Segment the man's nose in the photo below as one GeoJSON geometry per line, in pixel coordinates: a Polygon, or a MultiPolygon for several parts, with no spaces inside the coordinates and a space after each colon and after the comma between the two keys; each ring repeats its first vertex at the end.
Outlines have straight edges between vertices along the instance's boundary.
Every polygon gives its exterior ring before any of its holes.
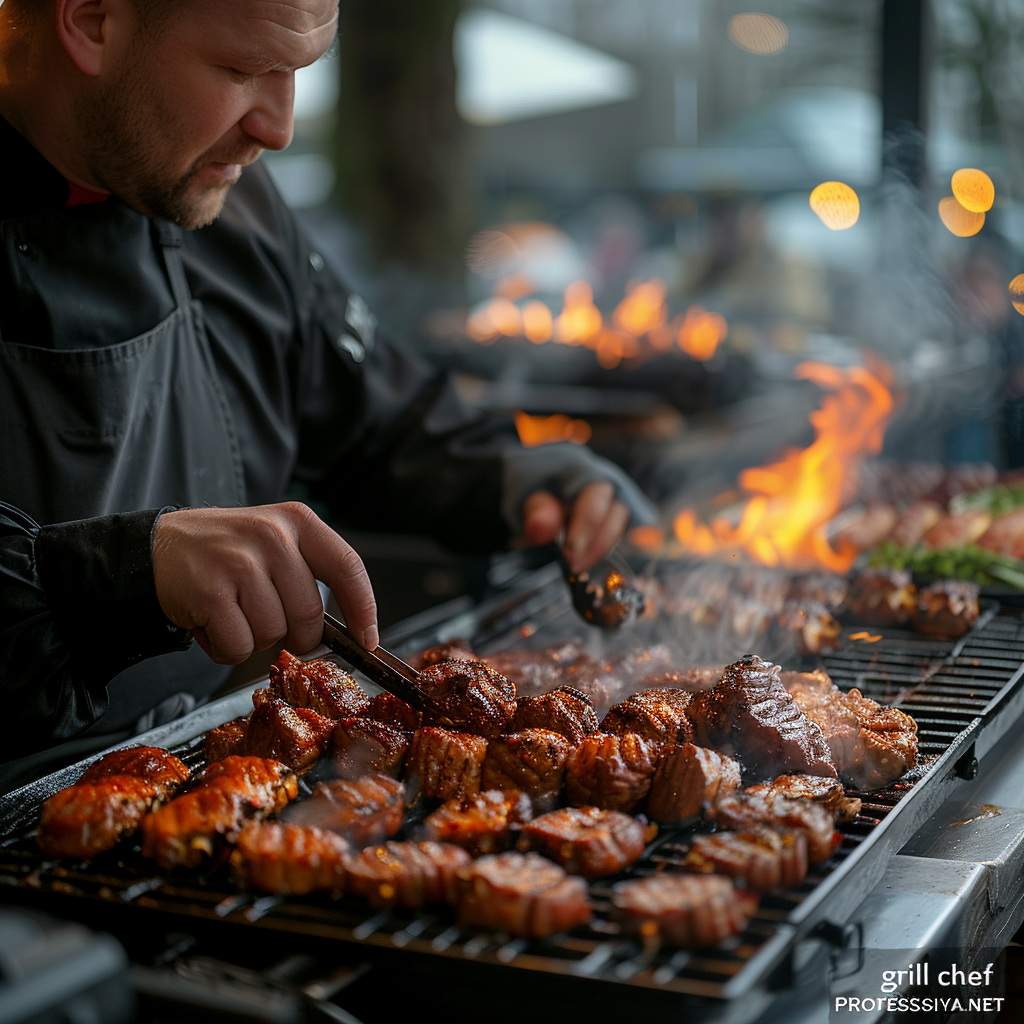
{"type": "Polygon", "coordinates": [[[241,120],[241,129],[267,150],[281,150],[289,146],[293,133],[294,72],[268,72],[260,77],[257,97],[252,107],[241,120]]]}

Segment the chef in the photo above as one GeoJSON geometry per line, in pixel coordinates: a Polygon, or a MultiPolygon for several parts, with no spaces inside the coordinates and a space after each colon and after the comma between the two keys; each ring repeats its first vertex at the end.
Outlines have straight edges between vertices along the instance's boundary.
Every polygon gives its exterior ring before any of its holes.
{"type": "Polygon", "coordinates": [[[291,140],[294,73],[324,53],[336,32],[337,0],[4,0],[0,8],[0,664],[3,692],[0,790],[10,788],[187,711],[223,682],[229,666],[279,642],[300,653],[317,647],[322,627],[321,581],[332,590],[350,627],[368,648],[378,643],[374,597],[365,569],[353,549],[306,505],[282,500],[293,481],[346,526],[431,534],[454,549],[495,550],[517,535],[532,543],[551,543],[564,528],[569,559],[582,568],[609,550],[629,523],[652,516],[644,497],[616,467],[571,444],[524,450],[508,420],[472,415],[459,404],[450,383],[382,336],[366,303],[334,277],[256,161],[263,150],[282,150],[291,140]]]}

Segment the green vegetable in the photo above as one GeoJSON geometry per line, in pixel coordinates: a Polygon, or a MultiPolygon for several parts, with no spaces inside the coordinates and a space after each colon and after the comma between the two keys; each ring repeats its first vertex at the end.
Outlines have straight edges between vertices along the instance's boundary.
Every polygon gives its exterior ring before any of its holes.
{"type": "Polygon", "coordinates": [[[934,549],[922,547],[905,547],[889,542],[885,542],[868,555],[868,564],[872,566],[909,570],[917,575],[969,580],[985,586],[1000,582],[1024,591],[1024,561],[986,550],[975,545],[966,545],[956,548],[934,549]]]}

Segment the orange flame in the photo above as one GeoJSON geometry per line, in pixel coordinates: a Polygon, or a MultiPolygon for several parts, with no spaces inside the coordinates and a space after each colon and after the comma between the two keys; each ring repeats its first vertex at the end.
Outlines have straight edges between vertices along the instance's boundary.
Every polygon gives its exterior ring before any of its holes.
{"type": "Polygon", "coordinates": [[[673,523],[676,536],[685,549],[700,556],[742,552],[761,564],[803,569],[818,565],[842,573],[852,565],[857,551],[848,543],[835,550],[826,536],[826,524],[840,511],[844,494],[848,493],[864,458],[881,450],[886,424],[894,406],[892,396],[882,379],[888,369],[841,368],[807,361],[796,368],[796,375],[833,392],[809,418],[817,437],[807,449],[790,451],[776,464],[744,470],[738,484],[750,494],[735,524],[720,515],[707,524],[699,520],[694,509],[683,510],[673,523]]]}
{"type": "Polygon", "coordinates": [[[560,441],[569,441],[576,444],[586,444],[593,432],[590,426],[585,420],[574,420],[563,414],[548,416],[532,416],[518,410],[515,414],[515,425],[522,444],[527,448],[560,441]]]}

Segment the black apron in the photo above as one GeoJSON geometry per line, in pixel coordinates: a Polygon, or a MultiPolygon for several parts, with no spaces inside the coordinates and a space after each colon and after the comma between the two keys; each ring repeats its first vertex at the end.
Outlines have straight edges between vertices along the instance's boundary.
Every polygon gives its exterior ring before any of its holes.
{"type": "MultiPolygon", "coordinates": [[[[4,340],[0,345],[0,434],[6,447],[0,465],[0,495],[43,525],[162,506],[240,506],[247,502],[240,450],[227,401],[218,379],[199,304],[191,299],[181,258],[179,229],[165,222],[154,222],[176,307],[168,317],[141,336],[102,348],[48,349],[4,340]]],[[[75,740],[0,768],[2,789],[29,779],[187,711],[221,684],[231,669],[216,665],[195,644],[189,651],[164,655],[137,664],[113,678],[108,688],[110,702],[106,714],[75,740]]],[[[48,214],[33,218],[33,230],[45,232],[48,214]]]]}

